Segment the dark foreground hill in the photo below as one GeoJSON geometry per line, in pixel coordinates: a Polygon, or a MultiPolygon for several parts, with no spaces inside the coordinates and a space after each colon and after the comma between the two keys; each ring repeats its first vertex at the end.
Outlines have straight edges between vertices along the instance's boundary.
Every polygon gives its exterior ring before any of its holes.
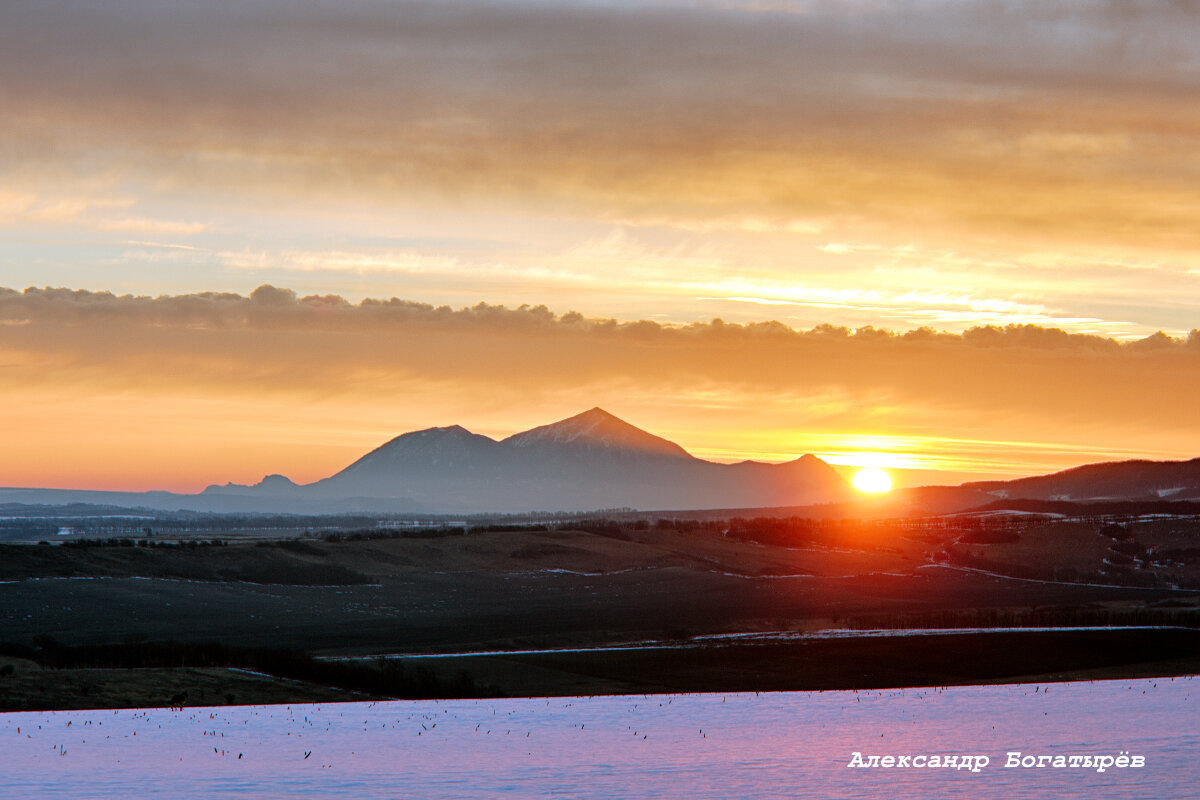
{"type": "Polygon", "coordinates": [[[1146,460],[1134,460],[1086,465],[1047,475],[1002,482],[982,482],[963,484],[962,488],[974,490],[1002,499],[1027,499],[1076,502],[1117,501],[1200,500],[1200,458],[1190,460],[1157,462],[1146,460]]]}
{"type": "Polygon", "coordinates": [[[1113,519],[993,514],[863,521],[859,519],[590,520],[560,527],[502,525],[489,528],[331,533],[321,537],[231,543],[148,539],[0,547],[0,709],[162,704],[183,692],[200,704],[332,699],[320,686],[381,696],[465,696],[867,687],[1196,673],[1200,659],[1200,518],[1113,519]],[[264,674],[288,681],[254,687],[245,676],[264,674]],[[146,669],[144,694],[133,668],[146,669]]]}

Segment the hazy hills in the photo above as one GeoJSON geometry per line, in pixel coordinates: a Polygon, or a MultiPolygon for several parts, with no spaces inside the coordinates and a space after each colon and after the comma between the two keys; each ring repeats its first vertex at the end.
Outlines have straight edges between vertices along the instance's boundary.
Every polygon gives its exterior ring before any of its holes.
{"type": "MultiPolygon", "coordinates": [[[[638,428],[596,407],[576,416],[496,440],[456,425],[410,432],[390,440],[333,475],[310,484],[299,485],[282,475],[270,475],[255,485],[215,484],[196,496],[163,492],[99,492],[76,490],[0,489],[0,503],[59,505],[81,503],[163,510],[332,514],[348,512],[421,513],[584,511],[619,508],[650,510],[786,508],[849,501],[856,495],[830,465],[811,454],[779,465],[754,462],[723,464],[697,459],[676,444],[638,428]]],[[[895,499],[919,510],[946,511],[1017,499],[1078,502],[1200,500],[1200,459],[1178,462],[1130,461],[1088,465],[1049,475],[1006,481],[975,482],[956,487],[929,487],[900,493],[895,499]]]]}
{"type": "Polygon", "coordinates": [[[1134,460],[1086,465],[1047,475],[1007,481],[968,483],[961,488],[980,491],[999,499],[1027,499],[1080,502],[1096,502],[1110,500],[1150,501],[1165,500],[1200,500],[1200,458],[1187,461],[1165,462],[1134,460]]]}
{"type": "Polygon", "coordinates": [[[458,425],[410,432],[390,440],[330,477],[302,486],[281,475],[269,475],[256,485],[216,484],[196,495],[35,489],[0,489],[0,503],[53,504],[84,503],[169,510],[220,512],[282,512],[328,514],[345,512],[420,513],[583,511],[618,508],[661,509],[792,506],[845,501],[854,493],[830,465],[810,454],[783,464],[750,463],[720,464],[693,457],[680,446],[638,428],[596,407],[574,417],[519,433],[499,441],[469,431],[458,425]]]}

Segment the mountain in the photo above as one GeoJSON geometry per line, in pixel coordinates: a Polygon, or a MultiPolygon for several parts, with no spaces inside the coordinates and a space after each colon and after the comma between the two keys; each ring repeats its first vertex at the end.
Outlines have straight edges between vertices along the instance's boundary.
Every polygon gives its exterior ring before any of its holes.
{"type": "MultiPolygon", "coordinates": [[[[10,488],[0,488],[0,503],[59,505],[85,503],[137,509],[319,514],[586,511],[617,508],[676,510],[779,508],[845,502],[855,495],[830,465],[810,454],[779,465],[751,461],[725,465],[695,458],[680,446],[638,428],[601,409],[597,408],[496,441],[456,425],[410,432],[391,439],[332,476],[307,485],[297,484],[282,475],[269,475],[255,485],[216,484],[197,494],[10,488]]],[[[1095,502],[1200,500],[1200,460],[1161,462],[1142,460],[1091,464],[1044,476],[899,490],[895,498],[897,513],[944,513],[982,507],[1004,500],[1095,502]]]]}
{"type": "Polygon", "coordinates": [[[1200,458],[1190,460],[1158,462],[1145,460],[1100,463],[1082,466],[1047,475],[1007,481],[978,482],[963,484],[962,488],[982,492],[995,499],[1026,499],[1089,502],[1112,500],[1143,501],[1200,499],[1200,458]]]}
{"type": "Polygon", "coordinates": [[[231,482],[223,485],[212,485],[206,488],[202,494],[215,495],[223,495],[250,496],[266,494],[285,496],[302,494],[303,487],[295,483],[285,476],[277,474],[272,474],[264,477],[258,484],[250,485],[236,484],[231,482]]]}
{"type": "Polygon", "coordinates": [[[490,476],[500,464],[499,443],[488,437],[472,433],[456,425],[412,432],[396,437],[368,453],[335,475],[312,484],[308,488],[324,495],[355,496],[396,496],[401,487],[409,485],[444,485],[449,481],[469,481],[490,476]]]}
{"type": "Polygon", "coordinates": [[[334,498],[375,498],[403,496],[424,507],[456,512],[465,511],[595,510],[604,508],[677,509],[809,504],[842,500],[850,494],[847,485],[828,464],[810,455],[781,466],[747,462],[730,466],[697,459],[676,444],[638,428],[601,409],[597,408],[496,441],[456,426],[411,432],[393,439],[332,476],[304,488],[313,495],[334,498]]]}
{"type": "Polygon", "coordinates": [[[255,485],[216,484],[195,495],[160,492],[94,492],[67,490],[0,489],[0,502],[31,503],[99,503],[164,510],[189,510],[210,512],[335,513],[351,512],[420,513],[583,511],[618,508],[653,510],[796,506],[844,501],[853,495],[846,483],[828,464],[811,455],[783,464],[719,464],[695,458],[679,445],[631,425],[598,407],[572,417],[516,434],[499,441],[469,431],[457,425],[415,431],[395,437],[331,476],[302,486],[281,475],[270,475],[255,485]]]}

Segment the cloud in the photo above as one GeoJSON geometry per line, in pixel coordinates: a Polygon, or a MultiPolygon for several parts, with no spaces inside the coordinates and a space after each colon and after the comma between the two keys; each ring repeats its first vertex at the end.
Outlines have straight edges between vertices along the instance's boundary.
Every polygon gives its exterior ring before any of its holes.
{"type": "Polygon", "coordinates": [[[586,318],[574,312],[557,314],[544,306],[508,307],[484,304],[455,309],[391,298],[351,303],[336,295],[297,296],[292,290],[262,285],[248,296],[220,293],[149,297],[50,288],[0,292],[0,346],[6,354],[62,381],[107,380],[144,385],[175,381],[237,389],[244,376],[269,373],[270,380],[253,388],[291,390],[318,379],[331,387],[365,370],[385,381],[401,375],[481,385],[528,383],[532,390],[617,380],[654,385],[708,384],[737,386],[767,393],[831,386],[975,408],[1129,420],[1168,418],[1190,430],[1198,423],[1164,390],[1169,386],[1200,388],[1200,331],[1183,340],[1160,334],[1130,342],[1033,325],[983,326],[954,335],[923,328],[901,334],[870,327],[855,329],[825,325],[799,332],[777,322],[731,324],[718,320],[687,325],[586,318]]]}
{"type": "Polygon", "coordinates": [[[244,250],[221,252],[218,257],[228,266],[241,270],[281,270],[303,272],[349,272],[353,273],[394,272],[412,274],[435,273],[453,273],[467,268],[454,258],[425,255],[413,250],[376,249],[371,252],[329,251],[308,251],[287,249],[276,252],[244,250]]]}
{"type": "Polygon", "coordinates": [[[0,106],[8,143],[0,159],[55,170],[111,170],[164,191],[179,185],[312,202],[339,196],[363,198],[483,197],[572,213],[704,229],[742,220],[784,229],[856,220],[1052,239],[1080,237],[1166,247],[1199,245],[1194,167],[1198,49],[1187,5],[1035,2],[757,3],[374,2],[279,4],[273,0],[159,3],[146,0],[111,0],[55,15],[37,1],[9,3],[0,40],[0,106]]]}
{"type": "Polygon", "coordinates": [[[156,219],[140,217],[121,217],[123,218],[101,220],[96,223],[96,228],[103,231],[116,231],[137,233],[188,235],[198,234],[206,230],[208,226],[203,223],[156,219]]]}

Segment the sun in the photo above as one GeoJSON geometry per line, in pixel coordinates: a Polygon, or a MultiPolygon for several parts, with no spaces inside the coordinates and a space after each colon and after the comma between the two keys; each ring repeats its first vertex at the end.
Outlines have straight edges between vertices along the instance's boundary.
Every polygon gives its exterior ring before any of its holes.
{"type": "Polygon", "coordinates": [[[877,467],[867,467],[858,471],[852,481],[854,488],[863,493],[874,494],[886,493],[892,489],[892,481],[888,473],[877,467]]]}

